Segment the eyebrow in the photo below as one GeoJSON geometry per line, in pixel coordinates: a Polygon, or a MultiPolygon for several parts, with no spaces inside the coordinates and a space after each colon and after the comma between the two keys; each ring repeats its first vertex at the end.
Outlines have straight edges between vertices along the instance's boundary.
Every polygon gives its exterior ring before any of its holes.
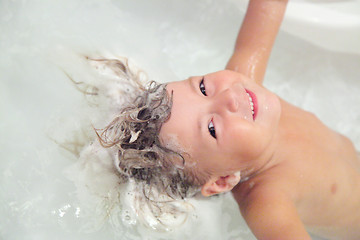
{"type": "MultiPolygon", "coordinates": [[[[188,80],[191,89],[194,93],[194,94],[198,95],[198,92],[196,87],[195,86],[195,81],[191,79],[193,79],[193,77],[190,77],[188,80]]],[[[202,128],[202,123],[198,117],[197,120],[197,130],[199,134],[202,137],[203,136],[202,131],[201,131],[203,127],[202,128]]]]}
{"type": "Polygon", "coordinates": [[[188,78],[188,82],[190,86],[190,87],[194,92],[196,95],[197,91],[196,91],[192,78],[194,77],[190,77],[188,78]]]}

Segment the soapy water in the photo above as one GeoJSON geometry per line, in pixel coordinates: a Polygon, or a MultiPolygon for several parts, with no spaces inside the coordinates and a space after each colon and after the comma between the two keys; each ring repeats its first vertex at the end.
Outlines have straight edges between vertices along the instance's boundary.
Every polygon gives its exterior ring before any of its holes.
{"type": "MultiPolygon", "coordinates": [[[[164,82],[183,79],[191,75],[198,75],[222,69],[230,55],[243,14],[235,1],[198,0],[168,1],[126,1],[12,1],[2,0],[0,4],[0,114],[0,145],[0,213],[2,217],[0,224],[0,238],[5,239],[76,239],[255,239],[241,217],[236,204],[229,194],[209,199],[199,197],[182,202],[183,214],[174,220],[172,214],[166,215],[169,224],[165,227],[153,217],[145,205],[137,206],[136,185],[119,185],[117,176],[111,167],[108,152],[96,147],[97,142],[89,143],[89,139],[96,140],[91,126],[103,126],[111,118],[104,109],[89,110],[87,98],[76,89],[64,71],[77,81],[94,79],[96,75],[93,68],[84,63],[82,55],[99,56],[112,55],[129,57],[153,79],[164,82]],[[94,159],[85,163],[67,150],[79,154],[90,154],[94,159]],[[60,146],[51,139],[70,139],[74,142],[60,146]],[[103,162],[95,161],[99,156],[103,162]],[[143,209],[142,216],[137,209],[143,209]],[[88,153],[97,150],[96,154],[88,153]]],[[[265,85],[290,102],[313,112],[330,127],[350,137],[358,149],[360,149],[360,110],[360,81],[360,56],[356,53],[343,53],[324,49],[281,31],[277,40],[266,75],[265,85]]]]}
{"type": "MultiPolygon", "coordinates": [[[[68,146],[89,142],[90,144],[85,145],[80,152],[74,152],[78,160],[65,171],[65,175],[76,185],[77,198],[82,206],[80,211],[92,212],[93,221],[87,223],[82,226],[83,230],[87,231],[100,228],[107,222],[122,236],[125,232],[124,227],[138,233],[142,240],[151,233],[151,239],[157,238],[174,239],[188,239],[194,237],[193,233],[199,225],[199,221],[204,222],[209,217],[207,211],[199,203],[207,200],[200,194],[191,199],[175,200],[164,194],[160,194],[153,188],[145,184],[136,183],[131,179],[124,182],[119,176],[115,166],[118,164],[117,151],[111,148],[103,148],[94,134],[82,134],[91,128],[83,121],[84,129],[73,139],[62,139],[56,137],[57,133],[53,131],[51,135],[61,145],[72,151],[68,146]],[[85,137],[89,140],[79,140],[85,137]]],[[[127,98],[133,87],[123,88],[129,80],[116,74],[113,68],[102,61],[96,61],[90,59],[84,64],[92,64],[98,74],[94,82],[81,82],[83,92],[93,92],[85,89],[96,88],[96,95],[89,94],[94,98],[91,102],[97,106],[90,106],[88,112],[92,112],[99,108],[103,108],[98,120],[101,124],[110,121],[106,119],[118,113],[118,109],[127,98]],[[101,100],[96,98],[105,97],[101,100]]],[[[64,214],[64,210],[68,209],[70,205],[66,205],[59,213],[61,218],[64,214]]],[[[225,228],[229,225],[227,221],[223,223],[225,228]]],[[[229,231],[225,231],[230,233],[229,237],[234,233],[229,231]]],[[[96,120],[93,116],[92,123],[96,120]]],[[[206,237],[202,233],[200,237],[206,237]]]]}

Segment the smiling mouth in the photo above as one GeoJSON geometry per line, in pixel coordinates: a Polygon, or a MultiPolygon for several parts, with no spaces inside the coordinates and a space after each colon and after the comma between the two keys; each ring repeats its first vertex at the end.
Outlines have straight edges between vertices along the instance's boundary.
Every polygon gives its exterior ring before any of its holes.
{"type": "Polygon", "coordinates": [[[257,113],[257,109],[258,109],[257,105],[257,101],[256,97],[254,93],[248,90],[246,90],[246,92],[248,96],[250,106],[253,118],[253,120],[255,120],[257,113]]]}

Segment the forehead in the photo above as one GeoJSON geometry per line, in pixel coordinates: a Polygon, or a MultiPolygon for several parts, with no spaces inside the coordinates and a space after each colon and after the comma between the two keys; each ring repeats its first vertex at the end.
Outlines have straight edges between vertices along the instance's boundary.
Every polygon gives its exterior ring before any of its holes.
{"type": "Polygon", "coordinates": [[[197,123],[197,119],[198,115],[197,108],[194,104],[190,104],[195,100],[195,91],[191,85],[189,79],[181,81],[169,83],[166,88],[169,95],[172,96],[172,106],[170,118],[163,124],[160,133],[160,137],[163,142],[164,146],[177,151],[184,151],[188,153],[193,152],[193,149],[197,147],[196,140],[198,137],[199,127],[197,123]]]}

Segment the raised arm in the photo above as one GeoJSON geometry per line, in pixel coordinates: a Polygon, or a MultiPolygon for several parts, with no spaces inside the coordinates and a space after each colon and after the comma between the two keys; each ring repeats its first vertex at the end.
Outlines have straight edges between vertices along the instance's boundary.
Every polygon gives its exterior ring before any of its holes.
{"type": "Polygon", "coordinates": [[[268,61],[274,42],[283,18],[288,0],[249,0],[249,3],[246,14],[239,32],[236,42],[234,52],[225,69],[236,71],[241,73],[256,81],[257,83],[262,84],[268,61]]]}

